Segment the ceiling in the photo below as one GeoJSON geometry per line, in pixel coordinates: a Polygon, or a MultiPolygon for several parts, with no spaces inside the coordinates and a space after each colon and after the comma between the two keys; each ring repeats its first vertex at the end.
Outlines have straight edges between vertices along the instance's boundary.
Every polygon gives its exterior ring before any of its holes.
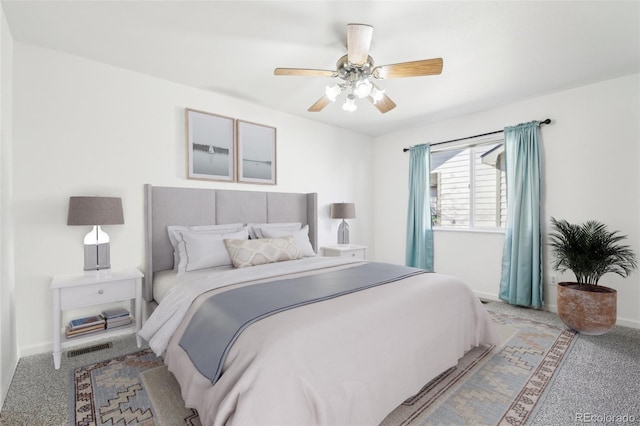
{"type": "Polygon", "coordinates": [[[55,1],[1,0],[14,40],[50,48],[191,86],[236,97],[260,105],[375,137],[415,123],[444,119],[598,81],[640,72],[640,1],[466,1],[202,1],[55,1]],[[275,67],[334,69],[336,61],[346,53],[346,27],[347,23],[365,23],[374,27],[370,54],[378,65],[441,57],[445,59],[442,75],[381,80],[377,83],[398,106],[384,115],[365,100],[359,100],[356,112],[344,112],[339,101],[320,112],[307,112],[307,108],[323,95],[325,86],[334,83],[327,77],[273,76],[275,67]]]}

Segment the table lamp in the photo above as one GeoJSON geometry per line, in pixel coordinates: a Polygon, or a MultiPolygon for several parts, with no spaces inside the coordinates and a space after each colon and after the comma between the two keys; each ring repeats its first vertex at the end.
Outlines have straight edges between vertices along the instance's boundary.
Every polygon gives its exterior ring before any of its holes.
{"type": "Polygon", "coordinates": [[[110,268],[110,251],[109,238],[108,234],[101,229],[101,225],[105,225],[124,224],[122,205],[121,198],[113,197],[81,196],[71,196],[69,200],[69,207],[67,224],[74,226],[92,226],[93,228],[84,238],[84,271],[106,269],[110,268]]]}
{"type": "Polygon", "coordinates": [[[355,203],[335,203],[331,205],[330,217],[336,219],[343,219],[338,228],[338,244],[349,244],[349,227],[347,223],[344,219],[351,218],[355,218],[355,203]]]}

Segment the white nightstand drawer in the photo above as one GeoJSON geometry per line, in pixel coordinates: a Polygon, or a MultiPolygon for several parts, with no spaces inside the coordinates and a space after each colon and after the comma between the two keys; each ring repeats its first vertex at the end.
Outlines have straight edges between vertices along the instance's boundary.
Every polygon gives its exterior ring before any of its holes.
{"type": "Polygon", "coordinates": [[[324,256],[347,257],[352,258],[356,258],[366,260],[367,256],[366,252],[367,248],[366,246],[354,245],[336,245],[332,246],[322,247],[323,253],[324,256]]]}
{"type": "Polygon", "coordinates": [[[366,255],[365,254],[365,249],[352,249],[350,250],[346,250],[339,253],[340,258],[341,257],[353,257],[363,259],[365,259],[366,255]]]}
{"type": "Polygon", "coordinates": [[[135,286],[132,280],[124,280],[120,281],[114,281],[78,286],[63,288],[61,290],[61,309],[68,309],[90,305],[106,303],[135,298],[135,286]]]}

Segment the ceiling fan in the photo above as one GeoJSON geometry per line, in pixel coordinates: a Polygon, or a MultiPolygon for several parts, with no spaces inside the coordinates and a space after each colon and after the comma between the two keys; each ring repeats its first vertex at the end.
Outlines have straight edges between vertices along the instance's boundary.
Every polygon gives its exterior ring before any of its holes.
{"type": "Polygon", "coordinates": [[[336,98],[344,91],[348,91],[347,98],[343,108],[348,111],[354,111],[358,108],[354,101],[359,98],[368,98],[381,113],[386,113],[397,106],[375,83],[369,80],[373,77],[380,80],[384,79],[420,76],[437,75],[442,72],[443,58],[435,58],[374,67],[374,60],[369,54],[373,31],[373,27],[365,24],[347,24],[347,54],[341,57],[337,62],[335,71],[327,70],[292,68],[278,68],[274,69],[274,75],[323,77],[338,78],[343,80],[331,86],[327,86],[324,95],[309,108],[309,112],[319,112],[331,102],[335,102],[336,98]]]}

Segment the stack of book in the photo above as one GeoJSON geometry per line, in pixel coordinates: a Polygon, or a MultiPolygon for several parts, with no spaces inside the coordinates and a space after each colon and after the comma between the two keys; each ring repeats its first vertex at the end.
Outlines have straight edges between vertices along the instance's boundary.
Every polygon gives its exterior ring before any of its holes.
{"type": "Polygon", "coordinates": [[[102,316],[106,319],[106,328],[109,329],[120,327],[128,325],[132,323],[132,319],[128,310],[123,308],[116,308],[118,309],[113,309],[102,312],[102,316]]]}
{"type": "Polygon", "coordinates": [[[104,330],[106,325],[105,318],[101,315],[94,315],[96,316],[91,316],[72,320],[66,328],[66,337],[70,338],[88,334],[104,330]]]}

